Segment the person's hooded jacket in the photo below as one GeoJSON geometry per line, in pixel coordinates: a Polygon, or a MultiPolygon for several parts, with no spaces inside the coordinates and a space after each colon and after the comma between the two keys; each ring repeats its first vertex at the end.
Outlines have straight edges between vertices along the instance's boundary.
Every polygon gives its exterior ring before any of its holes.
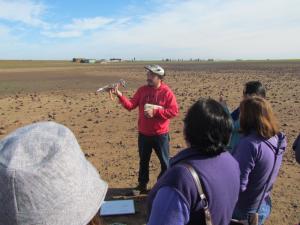
{"type": "Polygon", "coordinates": [[[287,144],[285,135],[281,133],[270,138],[271,139],[266,140],[254,133],[243,137],[242,137],[239,142],[234,151],[234,156],[238,162],[240,167],[241,173],[241,178],[240,194],[238,202],[236,207],[243,210],[253,210],[257,208],[262,197],[264,198],[268,197],[272,189],[274,183],[278,174],[282,161],[283,154],[285,151],[287,144]],[[277,150],[278,146],[279,144],[279,149],[276,162],[272,176],[266,191],[265,196],[262,196],[265,185],[271,173],[274,164],[276,148],[277,150]]]}

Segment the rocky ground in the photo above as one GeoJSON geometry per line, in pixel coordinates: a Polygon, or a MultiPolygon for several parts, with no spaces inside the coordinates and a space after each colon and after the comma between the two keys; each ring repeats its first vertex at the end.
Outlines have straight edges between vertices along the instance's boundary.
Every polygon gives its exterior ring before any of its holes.
{"type": "MultiPolygon", "coordinates": [[[[124,93],[131,97],[137,88],[145,83],[145,73],[142,63],[123,63],[117,64],[82,66],[53,66],[30,68],[10,68],[0,69],[0,139],[18,127],[37,121],[52,120],[68,126],[75,134],[86,156],[98,169],[103,179],[109,183],[110,188],[107,199],[122,199],[131,198],[128,194],[137,181],[138,167],[137,138],[137,111],[128,112],[119,105],[117,101],[111,101],[107,94],[95,94],[95,90],[99,87],[122,78],[128,81],[128,87],[124,93]]],[[[167,71],[167,82],[176,94],[180,108],[180,116],[171,121],[171,155],[175,155],[179,151],[185,147],[182,131],[182,120],[189,106],[200,97],[210,97],[218,99],[220,91],[224,94],[231,109],[237,107],[241,98],[244,83],[250,80],[260,80],[267,88],[268,99],[272,104],[281,124],[281,130],[287,134],[289,145],[283,161],[282,167],[272,193],[273,201],[273,211],[267,225],[290,225],[300,223],[300,167],[295,161],[291,146],[292,142],[300,132],[300,62],[265,62],[234,62],[196,63],[167,63],[163,64],[167,71]]],[[[145,196],[134,197],[138,213],[132,216],[114,217],[105,218],[105,224],[116,222],[122,222],[128,224],[145,224],[145,196]]],[[[150,166],[150,187],[154,185],[159,171],[159,164],[157,158],[153,155],[150,166]]]]}

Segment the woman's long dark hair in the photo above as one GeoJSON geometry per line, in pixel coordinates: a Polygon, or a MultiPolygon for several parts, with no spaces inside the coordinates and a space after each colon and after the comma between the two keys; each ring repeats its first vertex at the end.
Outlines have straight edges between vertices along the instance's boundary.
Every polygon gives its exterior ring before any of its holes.
{"type": "Polygon", "coordinates": [[[223,152],[229,141],[233,127],[232,122],[230,115],[226,112],[223,106],[218,102],[212,99],[200,99],[190,107],[186,116],[184,120],[184,133],[186,141],[193,147],[199,149],[203,154],[210,155],[215,155],[219,154],[223,152]]]}

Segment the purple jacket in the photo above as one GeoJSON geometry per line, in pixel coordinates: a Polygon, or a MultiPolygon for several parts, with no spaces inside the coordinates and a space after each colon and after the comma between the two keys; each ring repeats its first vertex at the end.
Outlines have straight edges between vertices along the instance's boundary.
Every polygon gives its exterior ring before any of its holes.
{"type": "MultiPolygon", "coordinates": [[[[203,202],[200,201],[194,181],[188,169],[179,164],[184,161],[189,163],[194,167],[201,179],[204,185],[204,190],[209,202],[209,207],[212,217],[213,224],[224,225],[228,225],[238,198],[240,182],[239,181],[240,174],[238,164],[229,152],[225,152],[217,156],[211,157],[201,155],[200,151],[193,149],[186,149],[175,156],[171,161],[171,166],[159,180],[150,193],[148,197],[148,215],[151,215],[152,206],[157,193],[161,189],[168,187],[172,188],[171,190],[175,190],[185,203],[181,208],[186,205],[190,214],[188,224],[193,225],[193,224],[198,225],[205,224],[203,212],[203,202]]],[[[178,213],[182,212],[184,210],[179,210],[178,213]]],[[[174,193],[169,191],[170,195],[174,193]]],[[[167,195],[165,200],[169,199],[167,195]]],[[[157,223],[161,225],[166,223],[157,223]]]]}
{"type": "Polygon", "coordinates": [[[190,219],[190,211],[184,200],[181,196],[176,189],[169,187],[163,187],[159,189],[156,195],[152,205],[151,214],[148,221],[147,225],[185,225],[189,223],[190,219]]]}
{"type": "Polygon", "coordinates": [[[279,171],[281,165],[283,154],[285,150],[287,145],[285,135],[281,133],[273,137],[268,140],[265,140],[261,137],[253,133],[243,137],[238,144],[234,152],[234,156],[239,163],[241,172],[241,178],[240,194],[238,202],[236,207],[240,210],[247,211],[256,210],[262,197],[265,198],[270,194],[271,190],[279,171]],[[274,163],[276,149],[278,145],[278,140],[281,140],[281,144],[279,149],[279,153],[275,167],[269,184],[264,197],[263,195],[263,190],[269,176],[270,176],[274,163]]]}

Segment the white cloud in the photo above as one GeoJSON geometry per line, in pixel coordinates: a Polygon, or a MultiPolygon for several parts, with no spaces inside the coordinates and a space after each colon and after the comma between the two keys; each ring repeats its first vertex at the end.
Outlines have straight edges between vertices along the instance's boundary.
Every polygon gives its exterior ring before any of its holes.
{"type": "Polygon", "coordinates": [[[228,1],[205,1],[190,0],[186,1],[177,1],[177,4],[168,4],[167,7],[144,16],[142,22],[122,29],[112,29],[108,31],[95,33],[94,36],[90,42],[101,43],[106,46],[113,46],[112,49],[122,49],[127,47],[131,57],[136,55],[147,58],[158,58],[169,57],[180,58],[201,57],[206,58],[210,57],[223,58],[279,58],[299,56],[300,48],[300,29],[298,25],[300,24],[300,2],[296,0],[280,0],[228,1]],[[144,52],[140,52],[141,48],[144,52]]]}
{"type": "Polygon", "coordinates": [[[73,38],[82,36],[82,31],[78,30],[68,30],[64,31],[42,31],[42,34],[50,38],[73,38]]]}
{"type": "Polygon", "coordinates": [[[109,26],[113,27],[118,26],[119,26],[128,22],[130,18],[125,18],[115,19],[104,17],[94,17],[92,18],[83,18],[73,19],[71,23],[67,24],[58,25],[55,29],[48,29],[47,31],[43,31],[42,34],[49,37],[54,38],[71,38],[83,36],[87,31],[94,31],[98,30],[102,28],[106,28],[109,26]]]}
{"type": "Polygon", "coordinates": [[[88,30],[93,30],[98,29],[114,21],[113,20],[113,19],[102,17],[95,17],[93,18],[74,19],[73,20],[71,24],[64,25],[64,27],[62,28],[69,30],[79,30],[83,31],[88,30]]]}
{"type": "Polygon", "coordinates": [[[32,26],[47,26],[47,22],[46,24],[42,19],[42,16],[46,9],[45,5],[39,2],[31,0],[0,0],[0,19],[3,19],[9,21],[19,22],[32,26]]]}
{"type": "MultiPolygon", "coordinates": [[[[68,24],[60,24],[54,29],[42,30],[43,35],[56,39],[44,38],[47,44],[43,46],[40,42],[33,45],[22,45],[23,53],[27,52],[29,58],[48,58],[52,59],[69,58],[76,56],[100,58],[114,57],[148,59],[175,58],[221,58],[225,59],[246,58],[300,58],[300,44],[300,15],[299,11],[300,5],[299,0],[229,0],[225,1],[217,0],[200,1],[196,0],[167,0],[167,4],[163,4],[134,21],[134,18],[108,18],[102,17],[74,19],[68,24]],[[40,55],[40,48],[43,48],[43,56],[40,55]]],[[[159,4],[160,0],[152,0],[159,4]]]]}
{"type": "Polygon", "coordinates": [[[3,37],[8,35],[10,31],[11,30],[7,27],[0,24],[0,35],[3,39],[3,37]]]}

